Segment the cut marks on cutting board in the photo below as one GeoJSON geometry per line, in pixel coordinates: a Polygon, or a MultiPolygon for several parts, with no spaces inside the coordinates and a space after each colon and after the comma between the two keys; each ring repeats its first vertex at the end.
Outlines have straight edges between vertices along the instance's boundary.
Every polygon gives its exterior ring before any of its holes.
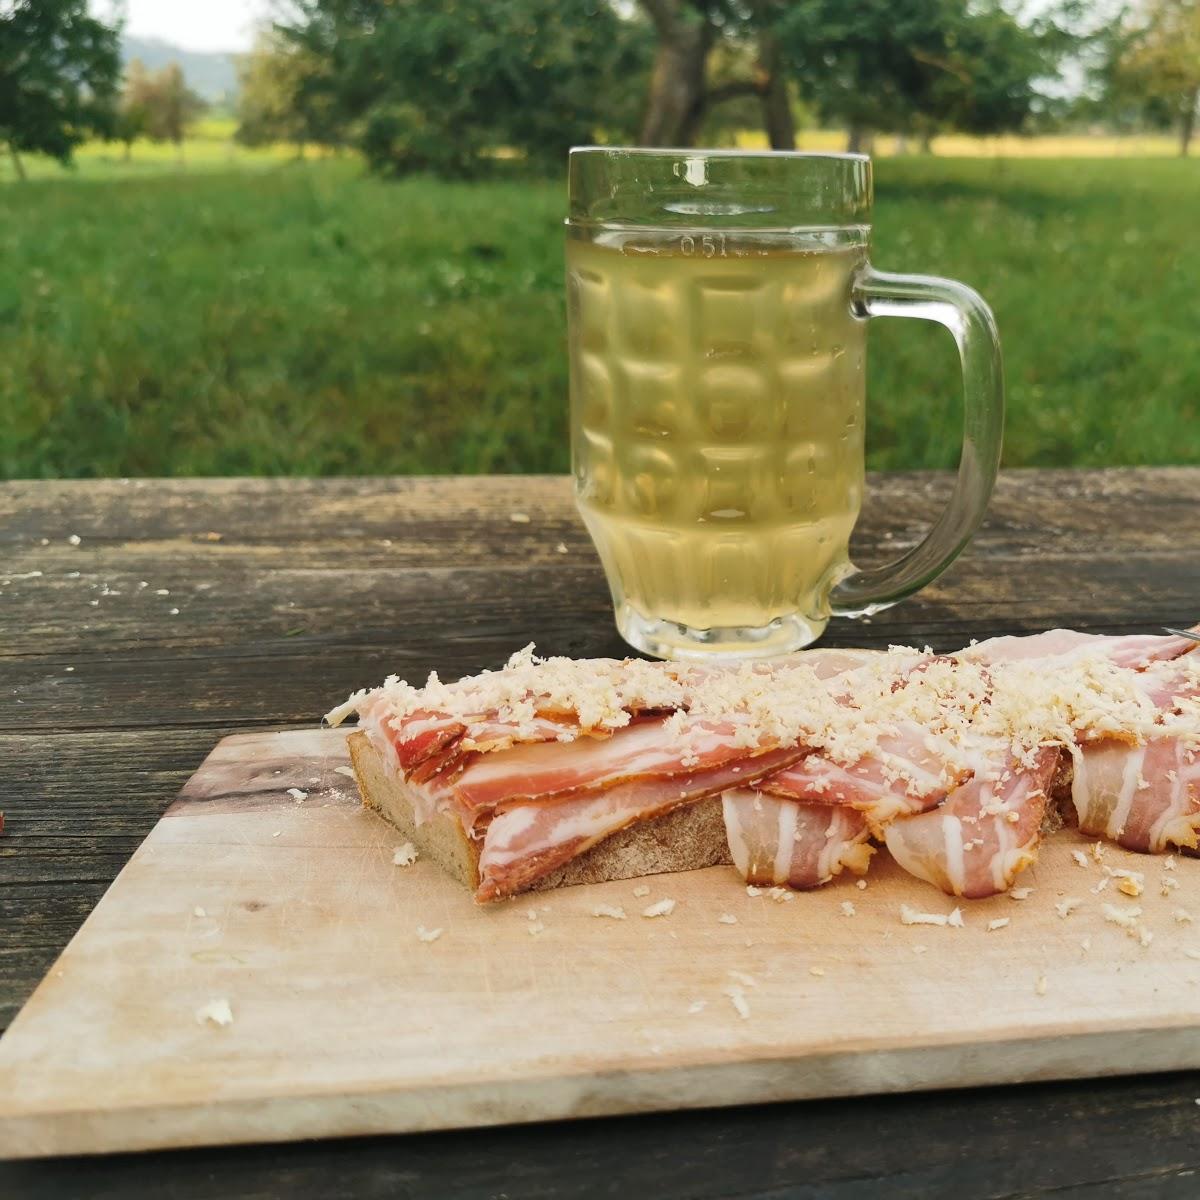
{"type": "Polygon", "coordinates": [[[902,925],[901,906],[946,915],[955,903],[878,856],[863,891],[849,878],[787,900],[750,895],[730,868],[558,890],[483,909],[430,863],[394,866],[395,831],[359,807],[340,731],[240,734],[219,744],[124,869],[0,1042],[0,1155],[22,1156],[400,1132],[662,1109],[1200,1067],[1200,864],[1105,851],[1104,865],[1145,872],[1144,896],[1092,891],[1106,875],[1090,853],[1081,867],[1070,853],[1088,844],[1068,831],[1054,837],[1025,878],[1031,896],[962,903],[965,928],[902,925]],[[1150,944],[1103,918],[1104,903],[1139,907],[1150,944]],[[195,1015],[212,1001],[227,1001],[234,1020],[223,1027],[195,1015]],[[668,916],[643,918],[642,910],[667,897],[677,902],[668,916]],[[1054,907],[1070,897],[1083,902],[1065,918],[1054,907]],[[603,906],[623,909],[626,919],[594,915],[603,906]]]}

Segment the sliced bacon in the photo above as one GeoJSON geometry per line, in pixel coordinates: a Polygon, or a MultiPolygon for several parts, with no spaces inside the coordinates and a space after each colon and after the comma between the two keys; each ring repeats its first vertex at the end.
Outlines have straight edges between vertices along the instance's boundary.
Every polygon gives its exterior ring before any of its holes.
{"type": "Polygon", "coordinates": [[[866,870],[874,850],[868,843],[870,831],[865,817],[845,805],[798,802],[742,786],[724,791],[722,799],[726,833],[735,866],[748,883],[807,889],[822,885],[846,868],[861,876],[866,870]]]}
{"type": "MultiPolygon", "coordinates": [[[[845,868],[866,870],[872,836],[884,840],[902,867],[956,895],[984,896],[1006,888],[1035,855],[1049,788],[1065,752],[1055,746],[1018,758],[1007,742],[975,742],[978,752],[964,757],[961,738],[980,739],[984,728],[1007,728],[1016,693],[1010,683],[992,724],[982,721],[969,733],[1005,663],[1032,663],[1017,679],[1070,667],[1070,722],[1056,722],[1035,705],[1010,722],[1014,738],[1074,738],[1072,795],[1082,829],[1135,849],[1200,846],[1200,771],[1194,746],[1200,671],[1177,661],[1196,647],[1189,638],[1153,635],[1109,637],[1053,630],[1028,637],[990,639],[949,658],[915,651],[818,650],[749,667],[537,660],[527,648],[502,671],[442,686],[433,675],[423,691],[393,680],[375,693],[362,693],[330,715],[333,721],[355,709],[390,770],[406,778],[419,821],[439,811],[453,814],[481,845],[481,900],[510,895],[624,826],[720,791],[734,860],[752,882],[815,887],[845,868]],[[1094,721],[1086,680],[1099,679],[1094,721]],[[853,726],[859,707],[871,736],[861,737],[853,726]],[[779,745],[797,736],[814,740],[815,747],[779,745]],[[901,689],[929,687],[909,704],[901,689]],[[1112,667],[1083,662],[1100,653],[1112,667]]],[[[1033,687],[1043,706],[1056,693],[1033,687]]]]}
{"type": "MultiPolygon", "coordinates": [[[[474,759],[438,798],[453,805],[469,827],[499,806],[573,795],[641,780],[686,778],[729,764],[735,777],[741,772],[737,764],[760,748],[739,745],[734,726],[694,723],[684,740],[666,728],[667,717],[637,721],[605,740],[581,739],[572,742],[526,744],[474,759]]],[[[803,749],[787,754],[786,762],[796,761],[803,749]]]]}
{"type": "Polygon", "coordinates": [[[884,655],[880,651],[846,648],[822,648],[822,649],[802,651],[797,655],[776,660],[782,667],[803,662],[820,680],[830,679],[876,662],[884,655]]]}
{"type": "Polygon", "coordinates": [[[970,775],[969,769],[951,766],[933,741],[922,729],[910,724],[894,733],[879,737],[878,751],[847,768],[818,753],[809,754],[797,764],[762,781],[758,788],[775,796],[816,803],[846,805],[865,815],[869,823],[879,830],[899,814],[921,812],[938,804],[970,775]]]}
{"type": "Polygon", "coordinates": [[[464,769],[472,756],[461,749],[461,738],[448,743],[444,749],[425,758],[420,762],[407,770],[406,775],[409,782],[415,784],[425,783],[439,776],[447,780],[456,776],[464,769]]]}
{"type": "Polygon", "coordinates": [[[548,741],[569,740],[581,735],[596,737],[608,736],[608,731],[582,730],[573,715],[539,712],[533,720],[518,727],[510,722],[488,718],[473,722],[463,741],[464,749],[485,753],[505,749],[516,744],[548,741]]]}
{"type": "Polygon", "coordinates": [[[360,716],[360,723],[409,782],[416,784],[424,783],[437,777],[450,778],[460,773],[471,759],[479,755],[507,749],[515,744],[575,739],[579,734],[578,723],[562,715],[539,715],[519,726],[495,717],[482,717],[469,723],[431,712],[414,712],[403,718],[392,717],[376,708],[368,707],[360,716]]]}
{"type": "Polygon", "coordinates": [[[436,759],[441,765],[434,770],[426,769],[423,773],[427,778],[444,767],[453,756],[493,752],[521,744],[572,739],[580,735],[578,723],[565,719],[539,716],[519,726],[493,717],[483,717],[469,723],[429,714],[416,714],[402,720],[386,721],[386,735],[394,744],[401,767],[406,773],[415,771],[436,759]]]}
{"type": "MultiPolygon", "coordinates": [[[[761,782],[760,789],[782,797],[824,804],[848,804],[882,822],[898,811],[918,811],[940,801],[961,778],[945,770],[945,756],[924,729],[912,722],[902,722],[880,736],[871,754],[847,766],[816,750],[793,767],[761,782]]],[[[830,674],[832,696],[846,709],[845,720],[849,725],[855,721],[856,696],[865,681],[878,685],[873,677],[876,663],[835,651],[843,656],[841,664],[845,669],[830,674]]],[[[915,654],[894,659],[885,680],[893,692],[903,687],[936,657],[931,655],[915,654]]],[[[839,665],[835,658],[828,665],[839,665]]]]}
{"type": "Polygon", "coordinates": [[[1137,675],[1137,687],[1163,716],[1177,712],[1183,702],[1200,697],[1200,669],[1194,669],[1192,660],[1176,660],[1168,662],[1157,662],[1137,675]]]}
{"type": "MultiPolygon", "coordinates": [[[[1099,651],[1116,665],[1139,670],[1156,661],[1170,661],[1196,649],[1196,641],[1174,635],[1138,635],[1116,636],[1096,635],[1065,629],[1055,629],[1032,635],[995,637],[966,648],[956,656],[969,661],[996,663],[1080,655],[1099,651]]],[[[1199,626],[1192,632],[1200,632],[1199,626]]]]}
{"type": "Polygon", "coordinates": [[[1071,797],[1082,832],[1108,839],[1136,852],[1162,852],[1172,845],[1189,849],[1200,848],[1200,728],[1179,715],[1200,697],[1200,674],[1179,661],[1156,663],[1137,676],[1140,690],[1157,709],[1162,731],[1141,741],[1119,735],[1087,742],[1073,749],[1071,797]]]}
{"type": "Polygon", "coordinates": [[[1195,849],[1200,845],[1200,753],[1188,749],[1179,737],[1162,737],[1138,746],[1111,740],[1090,744],[1075,751],[1071,796],[1082,832],[1109,839],[1129,850],[1146,853],[1162,852],[1172,846],[1195,849]]]}
{"type": "Polygon", "coordinates": [[[483,755],[507,750],[517,745],[535,745],[548,742],[570,742],[580,737],[595,739],[611,736],[610,732],[591,731],[581,734],[577,726],[560,719],[539,717],[518,729],[512,725],[496,721],[474,723],[467,734],[466,726],[458,725],[459,736],[455,736],[452,727],[442,728],[443,743],[435,748],[428,741],[430,733],[420,735],[430,746],[412,766],[404,768],[406,746],[410,762],[416,755],[412,749],[412,743],[402,735],[396,735],[398,755],[410,783],[425,783],[439,776],[443,783],[448,783],[463,773],[471,762],[483,755]]]}
{"type": "Polygon", "coordinates": [[[978,899],[1008,890],[1018,873],[1035,861],[1049,789],[1057,769],[1062,751],[1051,746],[1037,752],[1034,766],[1026,766],[1004,749],[985,751],[979,767],[968,781],[953,791],[942,805],[925,813],[897,818],[884,830],[887,848],[902,868],[951,894],[978,899]]]}
{"type": "Polygon", "coordinates": [[[515,803],[496,815],[487,827],[479,860],[481,881],[475,898],[482,902],[510,896],[632,822],[649,819],[716,793],[743,780],[752,781],[795,760],[803,749],[774,749],[752,757],[743,750],[739,758],[696,769],[679,778],[668,776],[631,780],[550,803],[515,803]]]}
{"type": "Polygon", "coordinates": [[[433,713],[415,713],[405,720],[401,729],[395,729],[395,722],[383,721],[397,754],[398,763],[406,773],[412,771],[431,758],[439,756],[464,735],[468,727],[460,721],[433,713]]]}

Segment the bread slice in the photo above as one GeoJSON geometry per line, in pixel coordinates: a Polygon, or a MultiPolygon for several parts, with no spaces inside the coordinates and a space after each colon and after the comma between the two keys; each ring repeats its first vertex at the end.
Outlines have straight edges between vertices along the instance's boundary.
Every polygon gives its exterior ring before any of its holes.
{"type": "MultiPolygon", "coordinates": [[[[639,821],[615,833],[567,863],[539,878],[526,890],[535,891],[731,864],[719,795],[681,806],[660,816],[639,821]]],[[[364,732],[358,731],[349,736],[348,745],[355,776],[364,804],[389,821],[418,851],[473,891],[479,887],[478,847],[455,818],[441,813],[418,826],[408,785],[385,770],[384,760],[364,732]]]]}
{"type": "Polygon", "coordinates": [[[1049,787],[1046,805],[1040,832],[1043,839],[1063,828],[1077,826],[1077,817],[1071,796],[1074,773],[1073,759],[1070,754],[1065,752],[1060,755],[1058,766],[1049,787]]]}

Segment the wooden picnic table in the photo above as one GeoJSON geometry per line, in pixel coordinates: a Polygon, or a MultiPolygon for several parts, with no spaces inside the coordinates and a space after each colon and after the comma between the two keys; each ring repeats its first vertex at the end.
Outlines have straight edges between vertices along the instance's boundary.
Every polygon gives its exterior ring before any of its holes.
{"type": "MultiPolygon", "coordinates": [[[[345,693],[394,671],[413,679],[436,667],[445,677],[495,664],[531,640],[543,651],[579,656],[621,654],[603,578],[562,477],[22,482],[0,484],[0,803],[8,822],[0,841],[0,1029],[6,1026],[179,787],[219,737],[239,729],[307,726],[345,693]]],[[[347,1197],[351,1196],[562,1197],[620,1194],[667,1197],[1195,1196],[1200,1165],[1200,1077],[1190,1074],[765,1106],[416,1136],[0,1165],[0,1196],[347,1197]]],[[[1200,468],[1077,471],[1014,471],[1003,474],[988,522],[959,564],[921,596],[866,623],[835,622],[826,644],[922,643],[949,650],[973,638],[1061,625],[1114,634],[1191,623],[1200,615],[1200,468]]],[[[915,543],[950,485],[945,475],[876,476],[855,544],[861,562],[881,561],[915,543]]]]}

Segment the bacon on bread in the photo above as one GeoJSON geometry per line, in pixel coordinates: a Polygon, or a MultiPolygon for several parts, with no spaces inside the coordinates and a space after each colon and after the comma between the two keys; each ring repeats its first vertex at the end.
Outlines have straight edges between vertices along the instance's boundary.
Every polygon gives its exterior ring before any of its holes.
{"type": "Polygon", "coordinates": [[[1196,847],[1200,838],[1200,660],[1188,638],[1146,635],[1113,638],[1056,630],[1027,637],[991,639],[949,656],[899,646],[884,652],[815,650],[764,663],[719,666],[608,660],[539,659],[528,646],[500,669],[446,684],[434,675],[420,688],[391,677],[382,687],[356,694],[326,718],[333,723],[357,713],[361,729],[349,741],[363,799],[472,888],[479,901],[498,900],[530,889],[733,862],[749,882],[806,888],[821,885],[844,869],[865,872],[875,847],[883,844],[903,868],[953,894],[974,898],[1004,891],[1036,857],[1040,837],[1062,808],[1086,831],[1137,850],[1196,847]]]}

